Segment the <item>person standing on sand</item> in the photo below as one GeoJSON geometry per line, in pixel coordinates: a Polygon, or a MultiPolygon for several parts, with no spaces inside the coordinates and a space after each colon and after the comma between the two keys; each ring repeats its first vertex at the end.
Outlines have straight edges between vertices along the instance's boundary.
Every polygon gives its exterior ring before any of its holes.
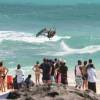
{"type": "Polygon", "coordinates": [[[76,84],[75,88],[77,88],[81,89],[83,81],[82,80],[82,63],[79,59],[78,61],[78,65],[75,66],[75,78],[76,84]]]}
{"type": "Polygon", "coordinates": [[[62,61],[55,59],[55,65],[54,63],[55,69],[55,78],[56,82],[58,85],[61,84],[61,73],[60,69],[61,63],[60,62],[62,61]]]}
{"type": "Polygon", "coordinates": [[[40,84],[40,75],[41,71],[39,62],[37,61],[35,66],[34,64],[33,71],[35,71],[35,75],[36,85],[39,84],[40,84]]]}
{"type": "Polygon", "coordinates": [[[51,70],[52,70],[50,65],[48,61],[49,60],[45,58],[44,57],[43,62],[40,66],[40,68],[41,68],[43,72],[42,73],[42,79],[44,84],[46,84],[50,85],[50,82],[51,78],[50,80],[51,74],[51,70]]]}
{"type": "Polygon", "coordinates": [[[92,65],[92,59],[89,59],[89,63],[87,67],[88,81],[88,89],[89,89],[95,92],[96,94],[96,71],[94,65],[93,63],[92,65]]]}
{"type": "Polygon", "coordinates": [[[21,65],[19,64],[18,63],[17,68],[15,71],[15,75],[17,79],[18,90],[19,89],[23,86],[22,85],[23,81],[24,83],[24,74],[22,68],[21,70],[21,65]]]}
{"type": "Polygon", "coordinates": [[[3,62],[0,62],[0,88],[2,92],[5,92],[6,90],[6,78],[8,71],[8,69],[7,68],[3,66],[3,62]]]}
{"type": "Polygon", "coordinates": [[[55,82],[55,75],[54,77],[55,73],[55,69],[54,62],[53,60],[49,60],[49,63],[51,67],[51,76],[50,74],[51,78],[50,77],[51,81],[52,86],[55,82]]]}
{"type": "Polygon", "coordinates": [[[83,85],[83,89],[86,89],[87,91],[88,87],[88,82],[87,77],[88,79],[87,70],[87,61],[84,61],[82,68],[82,73],[83,85]]]}
{"type": "Polygon", "coordinates": [[[60,68],[61,74],[61,83],[65,85],[68,85],[67,75],[68,67],[66,65],[65,61],[62,61],[61,64],[60,68]]]}

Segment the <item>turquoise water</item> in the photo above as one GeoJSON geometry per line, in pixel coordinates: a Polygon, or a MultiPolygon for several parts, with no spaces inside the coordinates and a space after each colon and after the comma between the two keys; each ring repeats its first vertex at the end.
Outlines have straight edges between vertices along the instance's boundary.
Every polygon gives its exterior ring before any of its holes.
{"type": "Polygon", "coordinates": [[[0,3],[9,4],[29,4],[42,5],[64,5],[75,4],[84,3],[88,4],[95,3],[100,3],[100,1],[98,0],[58,0],[60,1],[56,0],[42,0],[42,3],[41,0],[0,0],[0,3]]]}
{"type": "Polygon", "coordinates": [[[60,6],[51,6],[21,5],[17,5],[3,4],[1,5],[0,6],[0,60],[3,60],[5,65],[11,69],[17,67],[15,66],[19,63],[21,64],[23,68],[30,69],[37,60],[41,62],[44,57],[65,59],[67,63],[70,70],[74,70],[73,69],[78,59],[85,60],[89,60],[87,59],[92,58],[94,63],[98,70],[100,65],[99,61],[100,57],[100,5],[98,4],[87,4],[60,6]],[[35,34],[44,27],[51,28],[55,27],[57,32],[56,36],[49,40],[49,39],[45,37],[41,37],[35,38],[35,34]]]}

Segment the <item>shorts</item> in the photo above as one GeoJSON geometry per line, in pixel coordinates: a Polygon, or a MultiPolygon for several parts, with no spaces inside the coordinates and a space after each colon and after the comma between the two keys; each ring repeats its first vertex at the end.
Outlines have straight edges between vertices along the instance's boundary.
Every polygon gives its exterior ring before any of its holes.
{"type": "Polygon", "coordinates": [[[96,82],[91,83],[93,82],[88,82],[88,89],[89,89],[95,92],[96,94],[96,82]]]}
{"type": "Polygon", "coordinates": [[[43,75],[42,80],[46,80],[46,81],[50,80],[50,75],[43,75]]]}
{"type": "Polygon", "coordinates": [[[81,87],[83,83],[82,78],[81,76],[77,76],[75,77],[76,85],[81,87]]]}
{"type": "Polygon", "coordinates": [[[88,75],[86,74],[87,75],[83,75],[82,78],[83,80],[87,80],[88,79],[88,75]]]}
{"type": "Polygon", "coordinates": [[[54,76],[51,76],[51,81],[54,82],[55,80],[54,76]]]}

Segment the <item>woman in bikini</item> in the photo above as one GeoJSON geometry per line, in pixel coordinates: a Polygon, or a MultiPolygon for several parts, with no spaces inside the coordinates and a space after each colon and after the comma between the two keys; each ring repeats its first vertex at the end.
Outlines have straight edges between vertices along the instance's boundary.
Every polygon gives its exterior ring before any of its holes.
{"type": "Polygon", "coordinates": [[[0,88],[2,92],[5,92],[6,90],[6,78],[8,71],[8,69],[7,68],[3,66],[3,62],[0,62],[0,88]]]}
{"type": "Polygon", "coordinates": [[[38,61],[37,61],[35,66],[34,64],[33,71],[35,71],[35,76],[36,84],[40,84],[40,72],[41,74],[40,65],[38,61]]]}

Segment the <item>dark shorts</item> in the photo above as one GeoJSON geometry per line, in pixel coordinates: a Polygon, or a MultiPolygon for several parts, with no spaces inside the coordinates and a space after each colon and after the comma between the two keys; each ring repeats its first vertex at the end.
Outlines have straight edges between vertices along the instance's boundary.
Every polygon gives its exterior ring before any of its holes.
{"type": "Polygon", "coordinates": [[[67,77],[67,75],[66,74],[62,74],[61,77],[61,83],[66,84],[68,84],[67,77]]]}
{"type": "Polygon", "coordinates": [[[86,74],[87,75],[83,75],[82,78],[83,80],[87,80],[88,79],[88,75],[86,74]]]}
{"type": "Polygon", "coordinates": [[[50,75],[43,75],[42,80],[47,80],[45,81],[50,80],[50,75]]]}
{"type": "Polygon", "coordinates": [[[89,89],[95,92],[96,94],[96,83],[94,82],[95,83],[88,82],[88,89],[89,89]]]}

